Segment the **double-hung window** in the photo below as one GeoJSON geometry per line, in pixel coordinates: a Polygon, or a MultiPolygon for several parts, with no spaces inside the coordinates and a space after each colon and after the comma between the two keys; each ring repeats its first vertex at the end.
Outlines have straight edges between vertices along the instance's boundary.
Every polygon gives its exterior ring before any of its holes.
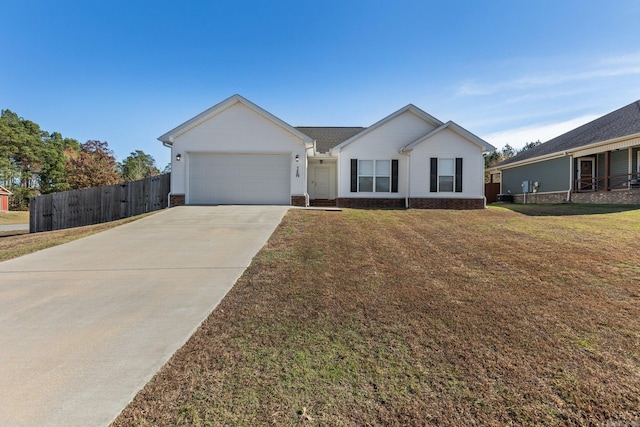
{"type": "Polygon", "coordinates": [[[358,192],[390,192],[391,171],[390,162],[389,160],[359,160],[358,169],[358,192]]]}
{"type": "Polygon", "coordinates": [[[430,192],[462,192],[462,158],[431,158],[430,165],[430,192]]]}
{"type": "Polygon", "coordinates": [[[381,193],[398,192],[398,160],[365,160],[351,159],[351,192],[377,192],[381,193]]]}
{"type": "Polygon", "coordinates": [[[454,159],[438,159],[438,192],[454,192],[455,172],[455,164],[454,159]]]}

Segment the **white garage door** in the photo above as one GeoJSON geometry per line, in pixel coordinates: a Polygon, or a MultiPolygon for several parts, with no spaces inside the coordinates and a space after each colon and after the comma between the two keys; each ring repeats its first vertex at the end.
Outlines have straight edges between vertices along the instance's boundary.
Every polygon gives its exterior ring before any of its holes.
{"type": "Polygon", "coordinates": [[[290,193],[290,182],[291,164],[290,155],[272,154],[229,154],[191,153],[189,157],[189,183],[188,204],[270,204],[287,205],[291,204],[290,193]]]}

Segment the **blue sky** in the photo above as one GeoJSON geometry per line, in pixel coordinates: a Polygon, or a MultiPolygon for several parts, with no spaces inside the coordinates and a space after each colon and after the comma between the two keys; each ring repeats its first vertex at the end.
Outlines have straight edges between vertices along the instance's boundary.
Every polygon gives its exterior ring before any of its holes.
{"type": "Polygon", "coordinates": [[[49,130],[83,141],[90,139],[107,141],[120,160],[138,148],[152,155],[161,169],[169,162],[169,151],[155,138],[237,92],[293,126],[367,126],[411,102],[442,121],[452,120],[500,148],[507,143],[517,147],[539,139],[544,141],[640,98],[640,45],[637,27],[640,17],[639,0],[436,1],[316,0],[152,1],[118,0],[100,1],[0,0],[0,108],[11,110],[49,130]]]}

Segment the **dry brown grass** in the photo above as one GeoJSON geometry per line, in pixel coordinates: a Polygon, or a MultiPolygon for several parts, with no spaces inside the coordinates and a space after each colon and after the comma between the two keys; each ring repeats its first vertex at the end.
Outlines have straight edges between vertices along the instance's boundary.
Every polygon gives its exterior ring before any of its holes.
{"type": "Polygon", "coordinates": [[[8,212],[0,212],[0,225],[15,224],[29,224],[29,211],[10,211],[8,212]]]}
{"type": "Polygon", "coordinates": [[[115,421],[114,426],[331,425],[635,425],[640,424],[640,252],[637,248],[640,231],[640,211],[574,216],[527,216],[500,207],[482,211],[382,211],[348,210],[341,212],[291,210],[241,279],[213,313],[115,421]]]}

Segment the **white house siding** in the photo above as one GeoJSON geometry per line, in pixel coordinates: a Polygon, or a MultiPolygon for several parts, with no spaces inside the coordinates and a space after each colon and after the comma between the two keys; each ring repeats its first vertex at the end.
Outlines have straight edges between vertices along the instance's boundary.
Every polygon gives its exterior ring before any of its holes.
{"type": "Polygon", "coordinates": [[[305,171],[306,153],[303,141],[295,135],[241,103],[235,103],[223,111],[174,137],[172,152],[172,194],[186,194],[188,189],[187,183],[190,153],[270,153],[289,154],[291,158],[291,195],[304,195],[306,191],[306,178],[305,171]],[[174,160],[177,153],[182,155],[182,161],[174,160]],[[299,163],[295,162],[295,155],[299,155],[299,163]]]}
{"type": "Polygon", "coordinates": [[[345,198],[403,198],[407,196],[407,169],[408,163],[407,156],[400,154],[399,150],[434,129],[434,125],[419,117],[410,111],[407,111],[342,148],[338,163],[339,192],[338,197],[345,198]],[[385,160],[398,159],[398,193],[354,193],[350,192],[351,184],[351,159],[366,160],[385,160]]]}
{"type": "Polygon", "coordinates": [[[415,146],[410,156],[411,163],[410,168],[411,179],[410,198],[463,198],[467,199],[484,197],[484,161],[481,148],[449,129],[445,129],[419,144],[415,146]],[[430,192],[430,161],[431,157],[452,159],[463,158],[462,192],[430,192]]]}

